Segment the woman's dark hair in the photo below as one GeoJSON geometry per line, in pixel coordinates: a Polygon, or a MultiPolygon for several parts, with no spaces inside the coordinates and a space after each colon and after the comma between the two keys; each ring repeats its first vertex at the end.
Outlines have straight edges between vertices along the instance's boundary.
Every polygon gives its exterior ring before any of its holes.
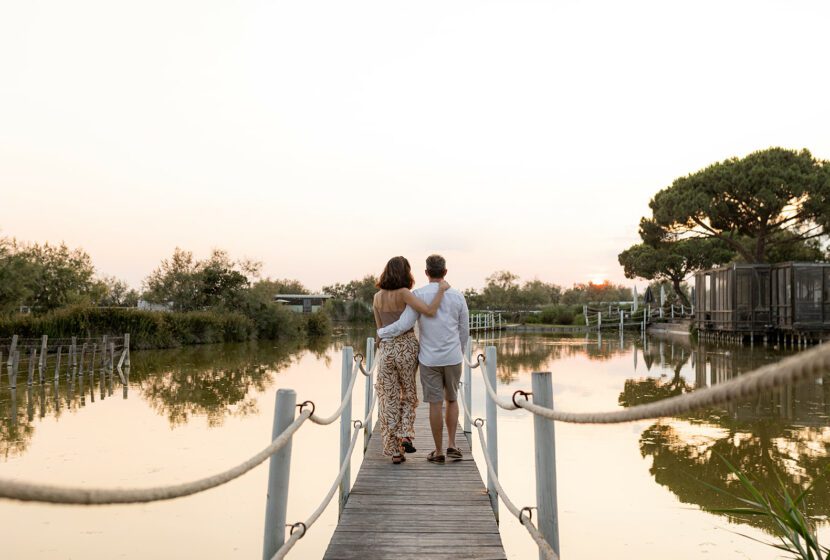
{"type": "Polygon", "coordinates": [[[414,278],[411,272],[410,264],[406,258],[402,256],[396,256],[389,260],[380,276],[380,278],[376,285],[379,289],[390,290],[405,288],[411,289],[414,284],[414,278]]]}

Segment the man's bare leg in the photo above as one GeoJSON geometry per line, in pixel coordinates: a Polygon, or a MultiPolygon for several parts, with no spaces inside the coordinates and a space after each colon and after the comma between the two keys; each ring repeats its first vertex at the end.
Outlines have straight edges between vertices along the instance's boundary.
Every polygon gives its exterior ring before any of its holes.
{"type": "Polygon", "coordinates": [[[435,455],[443,455],[444,453],[442,448],[443,444],[443,421],[442,414],[443,402],[434,403],[429,403],[429,415],[430,425],[435,445],[435,455]]]}
{"type": "Polygon", "coordinates": [[[456,435],[458,423],[459,409],[458,401],[447,401],[446,414],[446,421],[448,436],[448,448],[457,448],[456,443],[456,435]]]}

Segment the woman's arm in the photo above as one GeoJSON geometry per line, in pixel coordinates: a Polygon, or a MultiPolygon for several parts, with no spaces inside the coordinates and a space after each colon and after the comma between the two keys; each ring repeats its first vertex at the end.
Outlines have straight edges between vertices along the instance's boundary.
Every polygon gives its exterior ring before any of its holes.
{"type": "Polygon", "coordinates": [[[435,315],[446,291],[451,286],[445,281],[441,281],[438,291],[429,305],[426,304],[409,290],[403,288],[402,295],[405,303],[411,307],[416,311],[429,317],[431,317],[435,315]]]}

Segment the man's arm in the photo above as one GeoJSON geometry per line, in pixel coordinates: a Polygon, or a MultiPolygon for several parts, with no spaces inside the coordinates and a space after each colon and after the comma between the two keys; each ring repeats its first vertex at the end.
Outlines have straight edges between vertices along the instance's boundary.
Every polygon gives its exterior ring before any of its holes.
{"type": "Polygon", "coordinates": [[[465,352],[467,342],[469,338],[469,312],[466,300],[462,295],[462,303],[459,315],[459,334],[462,351],[462,353],[465,352]]]}
{"type": "Polygon", "coordinates": [[[419,314],[411,307],[407,305],[403,313],[397,321],[385,327],[378,329],[377,334],[380,339],[387,339],[396,337],[408,331],[413,328],[419,316],[419,314]]]}

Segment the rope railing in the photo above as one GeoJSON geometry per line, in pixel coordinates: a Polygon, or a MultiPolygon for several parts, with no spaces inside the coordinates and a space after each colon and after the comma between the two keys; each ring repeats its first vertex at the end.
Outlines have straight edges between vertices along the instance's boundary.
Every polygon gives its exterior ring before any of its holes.
{"type": "Polygon", "coordinates": [[[522,514],[532,508],[518,508],[507,495],[500,482],[491,461],[483,430],[484,420],[480,418],[472,419],[464,399],[459,399],[465,417],[476,428],[489,475],[497,494],[510,512],[529,533],[546,559],[551,560],[558,560],[558,556],[536,527],[531,521],[530,516],[526,517],[522,514]]]}
{"type": "Polygon", "coordinates": [[[475,369],[479,367],[486,357],[482,354],[478,354],[477,358],[475,363],[470,362],[465,355],[463,356],[464,364],[471,369],[475,369]]]}
{"type": "Polygon", "coordinates": [[[365,370],[363,363],[365,360],[364,355],[357,353],[354,358],[357,362],[360,371],[364,376],[369,377],[373,374],[380,360],[375,359],[369,369],[370,370],[365,370]]]}
{"type": "MultiPolygon", "coordinates": [[[[482,375],[489,397],[501,408],[508,410],[524,409],[534,414],[559,422],[608,424],[675,416],[704,408],[754,396],[766,391],[778,388],[790,383],[797,383],[818,377],[830,371],[830,345],[823,345],[762,367],[726,382],[692,392],[621,410],[601,412],[562,412],[530,403],[525,392],[517,391],[511,400],[498,396],[486,375],[482,375]],[[525,396],[524,400],[516,400],[516,396],[525,396]]],[[[485,356],[479,355],[479,360],[483,361],[485,356]]]]}
{"type": "Polygon", "coordinates": [[[377,400],[376,393],[373,391],[372,402],[368,414],[361,420],[356,420],[352,423],[354,429],[346,455],[340,466],[339,472],[320,504],[305,521],[287,525],[291,530],[289,537],[273,556],[271,560],[279,560],[285,557],[299,539],[303,538],[307,532],[311,528],[328,506],[341,483],[347,471],[361,430],[371,418],[377,400]]]}
{"type": "Polygon", "coordinates": [[[70,487],[0,479],[0,498],[12,499],[20,501],[78,505],[99,505],[144,503],[174,499],[199,493],[219,486],[238,478],[263,462],[286,445],[297,431],[310,416],[310,411],[303,411],[288,428],[261,451],[245,461],[223,472],[190,482],[165,486],[127,489],[115,488],[110,489],[70,487]]]}
{"type": "Polygon", "coordinates": [[[339,406],[332,415],[322,418],[315,413],[310,416],[309,420],[314,423],[320,425],[328,425],[339,419],[344,409],[351,401],[353,393],[353,389],[360,366],[362,362],[362,355],[358,361],[358,356],[355,356],[355,361],[348,386],[346,390],[346,395],[341,401],[339,406]]]}

